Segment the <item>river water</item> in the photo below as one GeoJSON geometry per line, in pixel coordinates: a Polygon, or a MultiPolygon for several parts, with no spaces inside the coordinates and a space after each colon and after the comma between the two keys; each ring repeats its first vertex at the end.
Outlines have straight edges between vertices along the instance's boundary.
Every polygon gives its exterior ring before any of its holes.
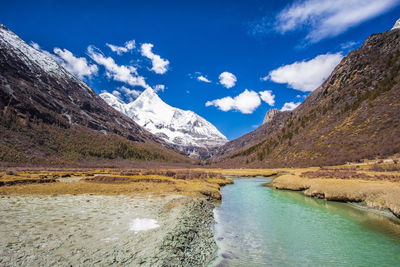
{"type": "Polygon", "coordinates": [[[217,258],[210,266],[400,266],[400,224],[398,219],[391,218],[344,203],[332,202],[305,197],[301,192],[280,191],[261,185],[271,180],[262,177],[249,179],[235,179],[235,184],[226,186],[222,188],[223,201],[215,210],[215,217],[217,222],[214,230],[216,239],[219,249],[217,258]]]}

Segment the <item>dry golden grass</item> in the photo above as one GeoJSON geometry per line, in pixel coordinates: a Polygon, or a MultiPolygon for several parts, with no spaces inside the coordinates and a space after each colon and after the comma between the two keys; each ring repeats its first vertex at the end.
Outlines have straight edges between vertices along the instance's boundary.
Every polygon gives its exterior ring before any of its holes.
{"type": "Polygon", "coordinates": [[[270,185],[278,189],[299,190],[305,190],[304,195],[338,201],[364,201],[371,207],[390,209],[396,216],[400,216],[400,182],[395,179],[384,179],[391,176],[400,177],[400,172],[379,172],[372,169],[373,164],[379,164],[374,160],[373,162],[325,167],[294,168],[266,169],[207,169],[203,168],[195,169],[128,169],[52,170],[31,171],[27,170],[6,174],[6,170],[0,174],[0,181],[26,180],[27,184],[31,179],[48,179],[55,178],[64,182],[40,184],[28,184],[8,186],[0,186],[0,194],[38,194],[42,195],[63,194],[87,194],[108,195],[149,193],[154,194],[179,194],[195,196],[201,195],[216,199],[221,199],[220,187],[234,182],[223,176],[231,176],[247,177],[260,176],[269,176],[275,180],[270,185]],[[329,176],[318,177],[318,173],[323,174],[329,173],[329,176]],[[366,179],[355,179],[354,177],[363,177],[366,179]]]}
{"type": "Polygon", "coordinates": [[[271,184],[274,188],[279,189],[293,190],[297,191],[304,190],[304,194],[307,196],[320,198],[328,200],[351,202],[359,202],[364,201],[368,206],[380,209],[386,208],[390,210],[398,217],[400,217],[400,183],[398,182],[381,181],[377,180],[370,181],[355,179],[345,179],[325,178],[307,178],[301,177],[291,174],[281,176],[275,179],[271,184]]]}
{"type": "Polygon", "coordinates": [[[66,194],[87,194],[108,195],[131,194],[147,193],[156,194],[179,194],[197,196],[201,195],[216,199],[221,199],[220,186],[234,182],[230,179],[222,177],[216,177],[208,178],[207,174],[200,179],[192,177],[189,179],[175,178],[159,175],[125,175],[129,172],[123,174],[118,170],[106,169],[104,170],[97,170],[74,172],[57,171],[25,172],[18,173],[18,176],[3,176],[0,179],[10,180],[15,179],[26,181],[27,183],[8,186],[0,186],[0,194],[4,195],[15,194],[32,194],[43,195],[66,194]],[[35,184],[31,183],[33,177],[41,180],[43,176],[50,177],[56,177],[64,181],[42,184],[35,184]],[[74,178],[80,178],[75,181],[74,178]]]}

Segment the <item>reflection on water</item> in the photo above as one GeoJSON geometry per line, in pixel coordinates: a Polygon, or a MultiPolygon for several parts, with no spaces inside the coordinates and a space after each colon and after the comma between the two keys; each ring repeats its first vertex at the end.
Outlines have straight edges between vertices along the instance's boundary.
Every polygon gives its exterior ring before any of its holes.
{"type": "Polygon", "coordinates": [[[211,265],[226,266],[355,266],[398,266],[400,261],[400,225],[397,219],[390,219],[381,215],[357,208],[344,203],[332,202],[305,197],[299,192],[282,191],[260,186],[268,180],[262,177],[252,179],[235,179],[235,184],[222,188],[223,200],[220,206],[216,208],[215,213],[217,223],[215,227],[215,236],[219,247],[218,258],[211,265]]]}

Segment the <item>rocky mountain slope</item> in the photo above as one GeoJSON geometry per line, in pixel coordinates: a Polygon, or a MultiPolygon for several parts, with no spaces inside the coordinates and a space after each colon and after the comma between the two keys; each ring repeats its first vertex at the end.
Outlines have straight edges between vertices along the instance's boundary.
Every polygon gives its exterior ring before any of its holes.
{"type": "Polygon", "coordinates": [[[127,115],[144,128],[193,157],[198,158],[206,157],[212,152],[214,148],[225,144],[227,141],[226,137],[218,131],[216,127],[202,117],[191,111],[182,110],[171,106],[165,103],[152,88],[148,88],[135,100],[130,103],[125,103],[119,98],[109,93],[103,93],[99,95],[111,106],[122,113],[127,115]]]}
{"type": "Polygon", "coordinates": [[[400,152],[400,29],[396,29],[370,36],[360,48],[349,53],[334,70],[325,82],[308,96],[304,102],[289,114],[279,116],[277,115],[254,131],[240,138],[230,141],[219,149],[217,155],[214,159],[219,166],[231,167],[236,166],[259,167],[300,166],[340,164],[350,161],[356,161],[365,158],[383,157],[400,152]]]}
{"type": "Polygon", "coordinates": [[[73,76],[46,54],[33,48],[4,26],[0,24],[0,154],[0,161],[17,162],[56,162],[61,160],[94,159],[98,158],[113,159],[118,158],[152,160],[186,160],[183,156],[171,149],[166,143],[137,124],[133,120],[110,107],[90,88],[83,82],[73,76]]]}

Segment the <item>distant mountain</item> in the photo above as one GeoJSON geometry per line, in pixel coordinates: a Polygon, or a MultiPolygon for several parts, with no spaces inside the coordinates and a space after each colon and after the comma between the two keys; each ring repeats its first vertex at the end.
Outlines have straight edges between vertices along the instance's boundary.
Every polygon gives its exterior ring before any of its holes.
{"type": "Polygon", "coordinates": [[[217,130],[217,128],[200,116],[193,112],[179,109],[166,104],[157,94],[153,89],[148,88],[135,100],[130,103],[125,103],[119,98],[109,93],[103,93],[99,95],[111,106],[122,113],[127,115],[144,128],[181,150],[185,152],[192,157],[198,158],[207,157],[215,148],[227,143],[226,137],[217,130]]]}
{"type": "Polygon", "coordinates": [[[400,153],[400,30],[394,26],[393,30],[370,36],[360,48],[349,53],[334,70],[325,82],[308,96],[303,103],[290,113],[277,113],[271,118],[267,115],[267,121],[257,129],[246,135],[230,142],[219,148],[213,160],[219,166],[273,167],[282,166],[300,166],[340,164],[350,161],[356,161],[365,158],[383,157],[400,153]]]}
{"type": "Polygon", "coordinates": [[[0,24],[0,161],[17,162],[40,162],[44,163],[59,162],[66,160],[94,159],[99,158],[107,159],[124,158],[128,159],[182,161],[187,160],[169,145],[137,124],[133,120],[110,107],[93,90],[62,67],[47,54],[33,48],[4,26],[0,24]]]}

